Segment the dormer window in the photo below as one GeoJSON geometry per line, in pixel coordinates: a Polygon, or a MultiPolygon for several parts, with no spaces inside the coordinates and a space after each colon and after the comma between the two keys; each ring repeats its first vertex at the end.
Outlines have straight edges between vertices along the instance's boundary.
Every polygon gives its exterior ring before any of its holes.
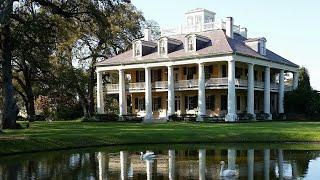
{"type": "Polygon", "coordinates": [[[135,52],[135,56],[140,56],[141,54],[139,46],[136,45],[135,52]]]}
{"type": "Polygon", "coordinates": [[[162,55],[166,54],[166,44],[165,40],[160,40],[159,45],[159,54],[162,55]]]}
{"type": "Polygon", "coordinates": [[[194,51],[194,37],[190,36],[190,38],[189,36],[187,42],[188,44],[188,51],[194,51]]]}
{"type": "Polygon", "coordinates": [[[133,50],[134,52],[133,56],[136,57],[141,57],[141,45],[140,41],[138,41],[133,44],[133,50]]]}
{"type": "Polygon", "coordinates": [[[196,34],[190,34],[185,37],[185,48],[186,52],[198,51],[199,50],[204,48],[208,46],[208,41],[209,43],[210,39],[204,36],[203,36],[196,34]]]}
{"type": "Polygon", "coordinates": [[[165,56],[170,53],[175,51],[178,46],[182,44],[183,43],[179,40],[173,38],[165,37],[161,37],[160,39],[159,37],[158,44],[158,53],[159,55],[163,55],[165,56]]]}
{"type": "Polygon", "coordinates": [[[156,45],[155,43],[142,40],[134,40],[133,45],[133,57],[136,58],[140,59],[144,56],[149,54],[155,51],[156,45]]]}

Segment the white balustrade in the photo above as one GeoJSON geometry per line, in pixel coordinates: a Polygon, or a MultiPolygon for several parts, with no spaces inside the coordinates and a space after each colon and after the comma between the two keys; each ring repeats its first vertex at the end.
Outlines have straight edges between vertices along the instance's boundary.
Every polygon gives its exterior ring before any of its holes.
{"type": "Polygon", "coordinates": [[[175,84],[175,88],[181,89],[186,88],[191,88],[198,87],[198,81],[197,79],[193,79],[191,80],[181,80],[176,82],[175,84]]]}
{"type": "MultiPolygon", "coordinates": [[[[196,79],[193,79],[189,80],[184,80],[176,81],[175,84],[175,89],[183,89],[194,88],[198,88],[198,80],[196,79]]],[[[205,82],[206,87],[223,87],[228,85],[228,79],[226,78],[211,78],[206,80],[206,84],[205,82]]],[[[126,90],[133,91],[145,90],[145,83],[143,82],[140,82],[136,83],[130,83],[126,85],[126,90]]],[[[157,81],[152,84],[152,88],[156,90],[164,90],[168,89],[168,82],[166,81],[157,81]]],[[[117,93],[119,90],[119,85],[117,84],[107,84],[105,87],[104,91],[108,93],[117,93]]],[[[235,79],[235,86],[238,87],[247,87],[247,80],[243,79],[235,79]]],[[[254,87],[260,89],[264,89],[264,82],[256,81],[254,83],[254,87]]],[[[271,83],[270,86],[270,90],[274,91],[278,91],[279,87],[279,83],[271,83]]],[[[285,91],[292,91],[294,86],[290,85],[285,85],[285,91]]]]}
{"type": "Polygon", "coordinates": [[[255,89],[256,88],[263,89],[264,87],[264,82],[259,81],[255,81],[254,84],[255,89]]]}
{"type": "Polygon", "coordinates": [[[206,85],[207,87],[220,86],[227,86],[228,84],[228,79],[226,78],[211,78],[206,81],[206,85]]]}
{"type": "Polygon", "coordinates": [[[279,84],[277,83],[270,83],[270,90],[274,91],[278,91],[279,88],[279,84]]]}
{"type": "Polygon", "coordinates": [[[293,85],[285,85],[285,91],[293,91],[293,85]]]}
{"type": "MultiPolygon", "coordinates": [[[[190,25],[188,26],[182,25],[178,27],[163,29],[161,31],[161,35],[164,36],[176,35],[181,34],[185,34],[197,32],[201,32],[210,30],[221,29],[225,29],[226,25],[227,24],[223,21],[216,21],[218,22],[202,23],[204,24],[190,25]]],[[[240,33],[240,26],[234,25],[234,27],[233,28],[235,33],[240,33]]]]}
{"type": "Polygon", "coordinates": [[[156,89],[167,89],[168,87],[168,81],[157,81],[153,83],[153,88],[156,89]]]}
{"type": "Polygon", "coordinates": [[[129,83],[129,90],[144,90],[145,88],[145,82],[140,82],[136,83],[129,83]]]}
{"type": "Polygon", "coordinates": [[[119,90],[119,85],[117,84],[107,84],[105,88],[107,92],[118,92],[119,90]]]}

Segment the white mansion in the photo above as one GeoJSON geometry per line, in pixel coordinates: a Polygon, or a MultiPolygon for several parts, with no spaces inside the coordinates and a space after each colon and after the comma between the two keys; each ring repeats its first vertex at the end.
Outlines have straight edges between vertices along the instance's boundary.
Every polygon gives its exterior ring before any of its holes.
{"type": "Polygon", "coordinates": [[[132,42],[132,49],[97,64],[97,113],[104,113],[104,94],[119,94],[119,104],[120,116],[126,115],[130,107],[130,113],[145,117],[145,121],[168,118],[172,114],[197,114],[199,118],[206,116],[224,116],[226,121],[237,121],[237,114],[245,112],[253,115],[257,113],[269,114],[271,120],[273,113],[284,113],[284,93],[297,87],[298,81],[298,70],[299,66],[266,48],[266,38],[248,38],[246,28],[235,25],[232,17],[228,17],[223,21],[216,21],[214,12],[203,9],[196,9],[185,13],[187,25],[169,29],[162,29],[161,37],[155,41],[151,40],[151,33],[149,29],[145,29],[145,35],[143,39],[137,39],[132,42]],[[102,78],[104,73],[117,74],[116,82],[104,83],[102,78]],[[293,73],[289,77],[294,79],[285,82],[285,73],[293,73]]]}

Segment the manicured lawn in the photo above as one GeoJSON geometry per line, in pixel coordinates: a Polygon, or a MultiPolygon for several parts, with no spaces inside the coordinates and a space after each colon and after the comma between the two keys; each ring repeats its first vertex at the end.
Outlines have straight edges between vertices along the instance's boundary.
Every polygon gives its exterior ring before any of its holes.
{"type": "Polygon", "coordinates": [[[267,122],[245,123],[222,124],[196,123],[176,123],[154,124],[113,123],[85,122],[75,121],[61,122],[37,122],[31,123],[30,129],[18,130],[5,130],[0,136],[0,155],[16,153],[38,151],[96,146],[151,143],[218,143],[222,142],[225,143],[246,142],[250,143],[295,142],[320,142],[320,122],[267,122]]]}

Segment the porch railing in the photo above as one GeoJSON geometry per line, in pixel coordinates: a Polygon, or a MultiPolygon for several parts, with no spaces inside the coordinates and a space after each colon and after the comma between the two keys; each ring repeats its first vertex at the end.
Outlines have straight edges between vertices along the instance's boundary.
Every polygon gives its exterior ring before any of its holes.
{"type": "Polygon", "coordinates": [[[145,88],[145,82],[140,82],[136,83],[129,83],[129,88],[127,89],[132,90],[144,90],[145,88]]]}
{"type": "MultiPolygon", "coordinates": [[[[184,80],[176,81],[175,84],[175,89],[180,89],[197,88],[198,86],[198,79],[192,79],[190,80],[184,80]]],[[[207,79],[205,83],[206,87],[224,87],[228,86],[228,79],[226,78],[209,78],[211,79],[207,79]]],[[[136,83],[130,83],[126,84],[126,90],[129,91],[140,91],[145,90],[145,82],[140,82],[136,83]]],[[[157,81],[153,83],[152,84],[152,88],[155,90],[164,90],[168,89],[168,82],[166,81],[157,81]]],[[[119,90],[119,85],[117,84],[107,84],[105,87],[105,91],[108,93],[117,93],[119,90]]],[[[241,79],[235,79],[235,86],[238,87],[247,87],[247,80],[241,79]]],[[[278,91],[279,87],[279,83],[270,83],[270,90],[274,91],[278,91]]],[[[254,83],[254,87],[256,88],[263,89],[264,87],[264,82],[256,81],[254,83]]],[[[292,86],[285,85],[285,91],[290,91],[292,90],[292,86]]]]}
{"type": "Polygon", "coordinates": [[[167,89],[168,87],[168,82],[166,81],[157,81],[155,82],[154,82],[152,86],[154,90],[155,89],[167,89]]]}
{"type": "Polygon", "coordinates": [[[193,79],[191,80],[181,80],[176,82],[175,84],[175,88],[179,89],[186,88],[193,88],[198,87],[198,81],[197,79],[193,79]]]}
{"type": "Polygon", "coordinates": [[[227,86],[228,84],[228,79],[226,78],[211,78],[207,80],[206,83],[206,87],[210,87],[221,86],[227,86]]]}

